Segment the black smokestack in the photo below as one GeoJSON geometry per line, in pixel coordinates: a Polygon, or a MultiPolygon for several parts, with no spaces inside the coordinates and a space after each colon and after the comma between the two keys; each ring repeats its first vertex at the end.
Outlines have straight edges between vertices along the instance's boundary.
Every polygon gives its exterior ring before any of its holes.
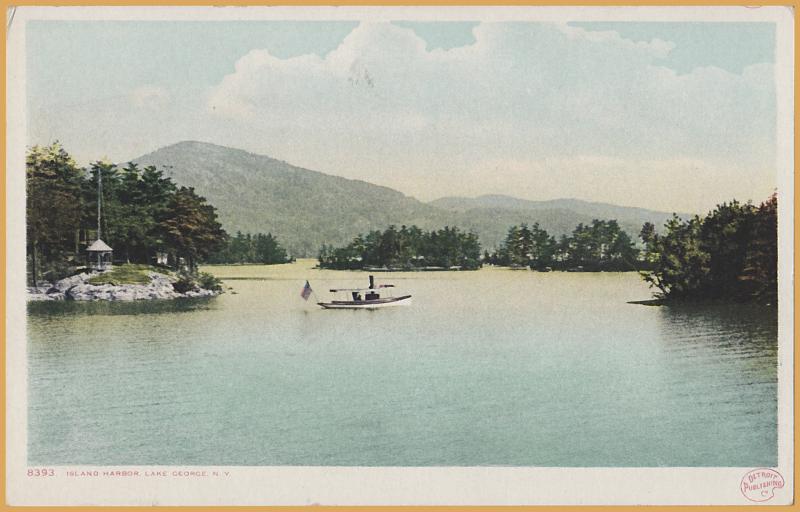
{"type": "Polygon", "coordinates": [[[374,276],[370,275],[369,276],[369,287],[370,289],[374,289],[374,276]]]}

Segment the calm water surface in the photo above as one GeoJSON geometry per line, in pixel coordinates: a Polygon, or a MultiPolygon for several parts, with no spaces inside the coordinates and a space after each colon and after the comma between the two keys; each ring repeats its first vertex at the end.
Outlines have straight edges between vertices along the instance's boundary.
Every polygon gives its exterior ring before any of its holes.
{"type": "Polygon", "coordinates": [[[211,268],[232,290],[215,299],[132,303],[37,303],[29,305],[29,463],[36,464],[159,465],[340,465],[401,466],[515,465],[524,466],[775,466],[777,459],[777,321],[774,309],[754,307],[649,307],[625,303],[651,296],[637,274],[540,273],[492,269],[475,272],[375,274],[415,296],[412,306],[370,311],[327,311],[302,301],[298,293],[307,278],[321,299],[329,288],[366,285],[366,273],[311,270],[312,261],[290,265],[211,268]]]}

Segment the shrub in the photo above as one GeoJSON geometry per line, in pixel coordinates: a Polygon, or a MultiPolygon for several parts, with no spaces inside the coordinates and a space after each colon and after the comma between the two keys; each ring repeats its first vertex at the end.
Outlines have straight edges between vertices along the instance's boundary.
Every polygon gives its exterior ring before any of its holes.
{"type": "Polygon", "coordinates": [[[198,277],[197,284],[202,288],[207,290],[216,291],[222,291],[222,282],[212,274],[204,272],[201,272],[198,277]]]}

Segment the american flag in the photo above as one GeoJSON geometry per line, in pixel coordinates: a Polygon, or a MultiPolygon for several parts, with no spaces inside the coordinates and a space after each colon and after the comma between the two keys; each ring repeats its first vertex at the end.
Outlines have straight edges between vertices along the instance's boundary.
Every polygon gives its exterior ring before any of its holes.
{"type": "Polygon", "coordinates": [[[312,289],[308,281],[306,281],[305,285],[302,290],[300,294],[303,299],[307,301],[312,292],[312,289]]]}

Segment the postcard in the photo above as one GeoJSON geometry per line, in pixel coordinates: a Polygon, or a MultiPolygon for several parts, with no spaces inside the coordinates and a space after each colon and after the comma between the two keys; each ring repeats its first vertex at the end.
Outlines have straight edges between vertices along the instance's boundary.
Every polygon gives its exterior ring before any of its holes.
{"type": "Polygon", "coordinates": [[[7,496],[10,505],[785,505],[793,502],[793,198],[794,12],[783,7],[27,7],[7,11],[8,98],[7,181],[7,496]]]}

